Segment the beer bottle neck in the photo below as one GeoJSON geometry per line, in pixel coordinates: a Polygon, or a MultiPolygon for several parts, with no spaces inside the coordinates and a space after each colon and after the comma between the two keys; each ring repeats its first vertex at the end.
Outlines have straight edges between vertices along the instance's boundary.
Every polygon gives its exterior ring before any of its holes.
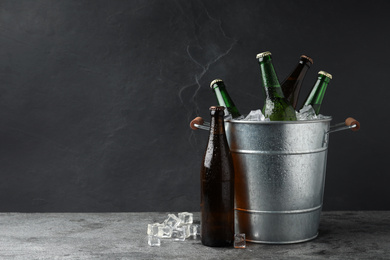
{"type": "Polygon", "coordinates": [[[212,89],[216,96],[219,104],[220,106],[224,106],[226,108],[225,111],[225,116],[231,114],[233,118],[238,118],[236,117],[242,116],[241,115],[236,107],[227,90],[223,82],[221,81],[220,81],[214,84],[213,83],[212,89]]]}
{"type": "Polygon", "coordinates": [[[308,60],[304,59],[300,59],[299,63],[298,64],[294,70],[291,74],[286,80],[298,80],[298,81],[302,80],[309,68],[310,68],[311,64],[308,60]]]}
{"type": "Polygon", "coordinates": [[[271,99],[284,97],[278,78],[272,63],[272,60],[271,55],[259,58],[259,62],[260,66],[262,83],[263,85],[266,98],[271,99]]]}
{"type": "Polygon", "coordinates": [[[304,104],[305,105],[311,105],[317,114],[318,114],[325,94],[326,89],[330,81],[330,78],[324,75],[318,75],[318,78],[312,90],[304,104]]]}
{"type": "Polygon", "coordinates": [[[224,123],[224,111],[211,111],[210,133],[210,137],[212,135],[216,135],[225,134],[224,123]]]}

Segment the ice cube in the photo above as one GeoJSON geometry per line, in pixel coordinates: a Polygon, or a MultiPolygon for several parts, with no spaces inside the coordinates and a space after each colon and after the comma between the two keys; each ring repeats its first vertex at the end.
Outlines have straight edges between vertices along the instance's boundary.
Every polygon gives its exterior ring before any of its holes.
{"type": "Polygon", "coordinates": [[[178,226],[178,227],[183,229],[184,234],[185,238],[191,237],[190,236],[190,228],[192,224],[186,224],[182,225],[178,226]]]}
{"type": "Polygon", "coordinates": [[[297,119],[298,120],[310,120],[317,119],[317,116],[312,106],[310,105],[306,106],[305,106],[296,113],[297,119]]]}
{"type": "Polygon", "coordinates": [[[160,238],[159,238],[156,236],[149,235],[148,238],[148,245],[154,247],[159,247],[161,245],[161,241],[160,238]]]}
{"type": "Polygon", "coordinates": [[[247,247],[246,246],[245,233],[241,233],[239,234],[235,234],[234,237],[234,248],[238,248],[242,249],[247,247]]]}
{"type": "Polygon", "coordinates": [[[228,114],[225,116],[224,115],[224,120],[229,120],[233,119],[231,114],[230,113],[228,114]]]}
{"type": "Polygon", "coordinates": [[[332,117],[330,116],[325,116],[321,114],[318,114],[317,117],[317,119],[328,119],[332,117]]]}
{"type": "Polygon", "coordinates": [[[185,231],[182,227],[177,227],[172,230],[172,234],[171,238],[176,241],[185,241],[186,236],[185,231]]]}
{"type": "Polygon", "coordinates": [[[181,224],[192,224],[193,222],[193,214],[188,212],[180,212],[182,213],[178,213],[178,216],[181,221],[181,224]]]}
{"type": "Polygon", "coordinates": [[[148,224],[147,234],[149,235],[156,236],[157,236],[158,232],[158,228],[163,226],[164,225],[159,223],[155,223],[153,224],[148,224]]]}
{"type": "Polygon", "coordinates": [[[190,224],[189,231],[189,235],[195,237],[199,235],[200,235],[200,226],[197,224],[192,224],[191,226],[190,224]]]}
{"type": "Polygon", "coordinates": [[[168,218],[166,220],[165,218],[164,224],[173,228],[175,228],[180,225],[181,221],[182,220],[173,214],[168,214],[168,218]]]}
{"type": "Polygon", "coordinates": [[[267,120],[263,114],[261,110],[262,109],[257,109],[259,110],[254,110],[250,111],[250,113],[246,116],[244,120],[251,121],[269,121],[269,119],[267,120]]]}
{"type": "Polygon", "coordinates": [[[237,120],[241,120],[245,119],[245,116],[241,115],[235,118],[233,118],[231,119],[237,120]]]}
{"type": "Polygon", "coordinates": [[[170,238],[172,234],[172,227],[167,225],[163,225],[158,227],[158,231],[157,236],[160,238],[170,238]]]}

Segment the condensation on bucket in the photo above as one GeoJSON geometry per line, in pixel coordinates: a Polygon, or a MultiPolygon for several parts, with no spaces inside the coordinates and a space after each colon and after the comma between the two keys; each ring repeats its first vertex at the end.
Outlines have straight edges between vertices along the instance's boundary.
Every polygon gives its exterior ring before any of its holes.
{"type": "Polygon", "coordinates": [[[317,236],[322,206],[325,178],[328,143],[328,134],[331,118],[310,121],[262,122],[229,120],[225,122],[227,136],[235,167],[235,198],[236,233],[245,233],[247,241],[261,243],[273,243],[277,244],[296,243],[311,240],[317,236]]]}

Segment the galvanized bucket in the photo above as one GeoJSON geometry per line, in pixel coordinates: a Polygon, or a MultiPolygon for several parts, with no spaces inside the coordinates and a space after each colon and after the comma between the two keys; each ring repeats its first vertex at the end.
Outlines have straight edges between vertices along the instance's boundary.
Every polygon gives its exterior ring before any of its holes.
{"type": "MultiPolygon", "coordinates": [[[[259,121],[225,120],[225,127],[228,141],[233,158],[235,171],[235,233],[246,233],[246,240],[250,242],[274,244],[287,244],[308,241],[317,237],[323,200],[329,133],[349,129],[356,131],[360,128],[360,123],[352,118],[348,118],[342,123],[330,126],[331,117],[324,119],[297,121],[259,121]]],[[[198,116],[190,122],[191,129],[198,129],[209,130],[210,124],[198,116]]]]}
{"type": "Polygon", "coordinates": [[[319,120],[307,121],[262,122],[229,120],[225,122],[227,136],[233,158],[235,170],[235,191],[236,203],[235,207],[236,227],[236,233],[245,233],[247,241],[259,243],[273,243],[278,244],[304,242],[313,239],[317,236],[323,199],[329,134],[331,118],[319,120]]]}

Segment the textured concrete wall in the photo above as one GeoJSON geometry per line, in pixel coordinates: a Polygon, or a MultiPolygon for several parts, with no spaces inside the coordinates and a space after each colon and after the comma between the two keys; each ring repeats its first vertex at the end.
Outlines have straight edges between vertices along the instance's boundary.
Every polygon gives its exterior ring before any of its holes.
{"type": "Polygon", "coordinates": [[[324,209],[390,209],[390,198],[387,186],[390,176],[386,171],[387,149],[390,143],[384,125],[376,120],[388,110],[389,89],[387,79],[389,49],[388,18],[389,1],[377,1],[372,5],[364,1],[149,1],[13,1],[1,0],[0,8],[0,211],[195,211],[199,209],[199,170],[208,135],[203,131],[194,132],[188,128],[189,121],[198,115],[208,118],[208,108],[217,102],[207,85],[216,78],[224,79],[232,97],[242,113],[262,107],[263,96],[255,54],[268,50],[273,53],[275,67],[281,80],[291,71],[301,54],[307,54],[315,60],[305,80],[301,96],[306,96],[320,69],[333,74],[321,112],[333,116],[333,123],[338,123],[352,115],[362,122],[361,132],[339,132],[331,135],[330,142],[324,203],[324,209]]]}

